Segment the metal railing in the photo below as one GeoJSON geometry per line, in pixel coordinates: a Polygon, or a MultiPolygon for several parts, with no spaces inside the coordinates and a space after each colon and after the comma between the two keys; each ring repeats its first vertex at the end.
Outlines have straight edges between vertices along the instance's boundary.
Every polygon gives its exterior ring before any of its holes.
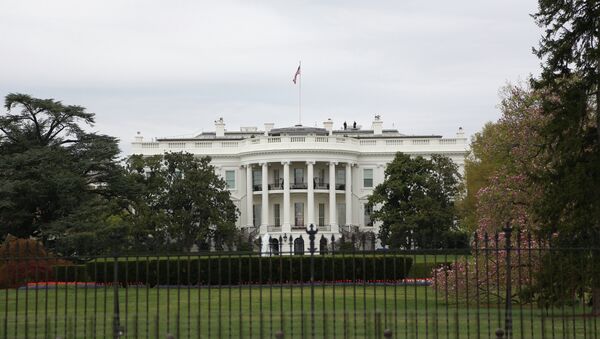
{"type": "Polygon", "coordinates": [[[598,337],[598,317],[591,314],[590,288],[598,288],[597,276],[589,270],[600,248],[564,248],[553,246],[551,240],[539,240],[529,235],[507,229],[503,233],[477,236],[468,248],[456,248],[452,243],[425,239],[410,241],[406,248],[368,251],[378,243],[372,235],[358,234],[338,239],[319,235],[315,229],[309,229],[304,237],[270,238],[266,252],[260,238],[252,238],[248,245],[256,251],[246,251],[58,257],[35,246],[5,243],[0,262],[0,338],[239,338],[243,337],[276,338],[310,337],[405,338],[494,338],[532,338],[536,337],[593,338],[598,337]],[[576,280],[558,260],[574,257],[582,259],[575,262],[584,279],[576,280]],[[430,247],[417,245],[423,241],[430,241],[430,247]]]}

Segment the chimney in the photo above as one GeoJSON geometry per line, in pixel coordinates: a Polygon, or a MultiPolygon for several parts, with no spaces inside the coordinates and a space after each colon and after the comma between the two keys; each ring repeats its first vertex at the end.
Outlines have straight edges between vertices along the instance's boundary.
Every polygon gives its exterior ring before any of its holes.
{"type": "Polygon", "coordinates": [[[462,127],[459,127],[458,132],[456,134],[456,138],[465,138],[465,134],[462,127]]]}
{"type": "Polygon", "coordinates": [[[135,138],[134,136],[134,142],[143,142],[143,137],[139,131],[136,134],[135,138]]]}
{"type": "Polygon", "coordinates": [[[382,135],[383,131],[383,122],[381,119],[380,115],[375,115],[375,118],[372,124],[373,134],[376,135],[382,135]]]}
{"type": "Polygon", "coordinates": [[[328,118],[328,120],[324,122],[323,123],[324,128],[328,131],[329,135],[332,135],[333,127],[333,122],[331,118],[328,118]]]}
{"type": "Polygon", "coordinates": [[[268,135],[271,129],[273,129],[274,125],[274,123],[265,123],[264,126],[264,130],[265,136],[269,136],[268,135]]]}
{"type": "Polygon", "coordinates": [[[222,117],[215,121],[215,125],[216,137],[224,137],[225,133],[225,124],[222,117]]]}

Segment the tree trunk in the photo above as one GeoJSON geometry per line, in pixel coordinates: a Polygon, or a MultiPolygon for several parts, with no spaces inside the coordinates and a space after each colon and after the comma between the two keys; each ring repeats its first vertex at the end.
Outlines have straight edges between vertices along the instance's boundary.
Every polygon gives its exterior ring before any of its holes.
{"type": "Polygon", "coordinates": [[[592,290],[592,314],[596,316],[600,316],[600,287],[593,287],[592,290]]]}

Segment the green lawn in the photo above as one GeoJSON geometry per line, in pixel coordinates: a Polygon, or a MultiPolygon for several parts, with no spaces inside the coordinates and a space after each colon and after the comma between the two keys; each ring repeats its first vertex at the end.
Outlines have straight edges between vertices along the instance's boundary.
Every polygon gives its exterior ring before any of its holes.
{"type": "MultiPolygon", "coordinates": [[[[437,296],[433,287],[395,286],[314,286],[314,313],[311,314],[311,287],[238,287],[174,289],[160,288],[119,288],[119,305],[126,338],[165,338],[168,332],[179,338],[273,338],[276,331],[283,329],[287,338],[309,337],[313,330],[317,338],[331,337],[368,338],[383,337],[379,334],[385,328],[393,329],[395,338],[458,338],[478,338],[478,331],[483,339],[493,337],[493,331],[503,323],[504,309],[495,305],[488,307],[455,303],[451,293],[447,304],[440,290],[437,296]]],[[[52,290],[0,290],[0,338],[54,338],[58,335],[64,338],[110,338],[114,305],[114,290],[110,287],[96,289],[64,288],[52,290]]],[[[553,309],[544,312],[530,305],[514,305],[514,337],[550,337],[553,331],[556,338],[583,338],[585,332],[590,339],[598,334],[598,319],[580,316],[585,310],[580,306],[553,309]]]]}

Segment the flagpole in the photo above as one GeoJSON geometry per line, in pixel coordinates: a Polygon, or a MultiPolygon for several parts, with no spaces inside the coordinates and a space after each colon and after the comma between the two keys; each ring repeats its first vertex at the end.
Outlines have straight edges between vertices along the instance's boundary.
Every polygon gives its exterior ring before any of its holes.
{"type": "Polygon", "coordinates": [[[299,67],[300,73],[298,74],[299,76],[299,85],[298,87],[299,91],[298,95],[299,107],[299,125],[301,125],[301,82],[302,74],[301,65],[301,61],[299,61],[299,67]]]}

